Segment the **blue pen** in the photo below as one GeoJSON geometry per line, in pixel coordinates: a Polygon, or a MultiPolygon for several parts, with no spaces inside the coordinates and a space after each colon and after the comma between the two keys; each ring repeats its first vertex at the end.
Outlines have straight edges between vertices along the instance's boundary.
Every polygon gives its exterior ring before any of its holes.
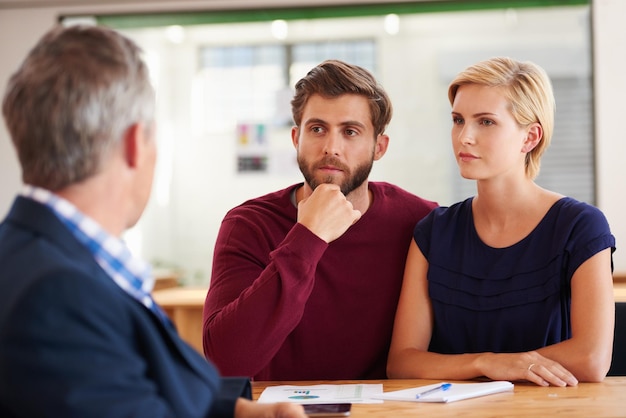
{"type": "Polygon", "coordinates": [[[444,384],[417,394],[416,395],[416,399],[419,399],[426,395],[439,391],[445,391],[449,389],[452,385],[449,383],[444,383],[444,384]]]}

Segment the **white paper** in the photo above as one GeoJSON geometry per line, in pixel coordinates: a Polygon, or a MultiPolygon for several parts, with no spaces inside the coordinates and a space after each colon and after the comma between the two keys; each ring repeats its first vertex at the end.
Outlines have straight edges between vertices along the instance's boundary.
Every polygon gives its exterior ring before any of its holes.
{"type": "Polygon", "coordinates": [[[513,391],[514,386],[511,382],[505,381],[492,381],[490,382],[468,383],[453,383],[449,389],[445,391],[439,391],[424,395],[418,399],[416,395],[426,391],[440,386],[445,382],[419,387],[389,392],[384,393],[380,395],[373,395],[377,399],[401,401],[422,402],[451,402],[493,394],[502,392],[513,391]]]}
{"type": "Polygon", "coordinates": [[[301,386],[283,385],[266,387],[259,397],[258,402],[263,403],[288,402],[305,404],[320,403],[382,403],[382,399],[376,398],[383,394],[383,384],[320,384],[322,385],[301,386]]]}

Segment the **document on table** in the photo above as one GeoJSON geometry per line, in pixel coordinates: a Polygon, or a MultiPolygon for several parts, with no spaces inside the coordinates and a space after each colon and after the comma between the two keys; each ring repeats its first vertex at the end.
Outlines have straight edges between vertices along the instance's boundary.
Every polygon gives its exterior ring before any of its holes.
{"type": "Polygon", "coordinates": [[[377,398],[383,394],[383,384],[319,384],[321,385],[301,386],[283,385],[266,387],[259,397],[258,402],[263,403],[287,402],[308,404],[315,403],[383,403],[382,398],[377,398]]]}
{"type": "Polygon", "coordinates": [[[422,402],[434,402],[445,403],[488,395],[502,392],[513,391],[514,386],[511,382],[505,381],[492,381],[490,382],[468,383],[454,383],[448,384],[444,382],[425,386],[389,392],[386,392],[380,395],[373,395],[377,399],[401,401],[422,402]]]}

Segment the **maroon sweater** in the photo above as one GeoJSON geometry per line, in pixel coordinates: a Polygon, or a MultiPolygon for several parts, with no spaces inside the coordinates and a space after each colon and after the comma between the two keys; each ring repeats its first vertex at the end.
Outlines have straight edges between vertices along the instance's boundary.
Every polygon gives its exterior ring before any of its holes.
{"type": "Polygon", "coordinates": [[[381,379],[386,377],[386,362],[407,253],[415,224],[435,207],[436,203],[424,200],[388,183],[368,182],[374,197],[372,203],[360,220],[338,239],[328,244],[297,222],[297,210],[291,200],[291,193],[298,185],[248,201],[230,211],[223,220],[216,242],[211,282],[204,308],[203,321],[203,339],[205,355],[227,376],[250,376],[257,380],[362,379],[381,379]]]}

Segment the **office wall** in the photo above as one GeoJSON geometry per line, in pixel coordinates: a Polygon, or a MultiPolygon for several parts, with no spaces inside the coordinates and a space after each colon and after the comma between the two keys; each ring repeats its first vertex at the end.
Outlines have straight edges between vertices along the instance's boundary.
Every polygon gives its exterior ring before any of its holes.
{"type": "MultiPolygon", "coordinates": [[[[626,89],[626,79],[623,75],[626,64],[626,31],[621,18],[626,15],[626,3],[622,0],[596,0],[592,2],[595,87],[596,139],[597,147],[598,205],[607,215],[618,241],[626,243],[626,221],[623,214],[626,207],[626,196],[624,184],[626,180],[626,170],[620,169],[623,165],[622,160],[626,155],[626,145],[620,109],[626,89]]],[[[179,2],[151,0],[124,3],[93,1],[74,2],[70,1],[58,2],[65,5],[56,6],[54,1],[47,2],[45,7],[41,7],[42,2],[33,2],[26,0],[0,1],[0,49],[2,56],[0,63],[0,96],[2,95],[8,78],[19,62],[40,36],[62,15],[120,13],[143,11],[194,9],[275,6],[292,7],[297,4],[310,5],[335,4],[332,0],[317,1],[307,0],[298,2],[282,0],[265,1],[242,0],[184,1],[179,2]]],[[[4,124],[0,124],[0,217],[5,214],[20,184],[18,167],[4,124]]],[[[616,271],[626,274],[626,250],[618,251],[615,256],[616,271]]],[[[376,1],[347,1],[344,3],[364,3],[376,1]]]]}
{"type": "MultiPolygon", "coordinates": [[[[394,103],[394,117],[388,129],[390,146],[385,156],[374,164],[370,179],[387,181],[447,206],[475,193],[475,182],[460,179],[449,141],[450,107],[446,93],[448,83],[457,72],[475,61],[497,55],[507,55],[540,63],[553,78],[558,108],[555,136],[550,151],[543,160],[539,183],[593,203],[594,198],[581,196],[577,192],[585,189],[585,173],[593,169],[593,155],[585,144],[592,139],[591,100],[580,88],[591,89],[590,7],[581,6],[560,8],[529,8],[506,12],[501,10],[403,14],[400,18],[400,30],[392,35],[386,31],[383,16],[289,20],[286,42],[291,45],[295,62],[289,69],[290,86],[320,60],[342,53],[343,48],[330,52],[326,40],[369,40],[375,45],[375,56],[356,54],[357,48],[349,48],[354,55],[346,59],[368,61],[394,103]],[[581,143],[586,153],[575,159],[580,166],[570,172],[566,161],[581,143]],[[321,54],[305,64],[299,52],[302,45],[321,54]],[[551,171],[577,183],[574,188],[549,176],[551,171]],[[586,112],[577,117],[575,108],[567,105],[570,98],[586,112]],[[326,47],[313,49],[318,41],[326,47]],[[563,80],[572,80],[563,90],[563,80]]],[[[153,197],[140,224],[125,235],[134,237],[134,250],[158,265],[183,267],[185,283],[208,284],[212,266],[213,246],[222,218],[228,210],[253,196],[279,189],[301,180],[289,134],[291,124],[277,123],[280,114],[289,113],[288,98],[275,107],[282,95],[262,95],[268,102],[251,106],[248,100],[261,98],[260,87],[271,89],[275,82],[282,88],[284,80],[275,80],[264,65],[264,75],[253,74],[241,68],[203,68],[200,51],[223,46],[281,45],[273,36],[268,21],[186,26],[174,43],[165,27],[136,28],[123,31],[144,47],[159,96],[157,109],[159,154],[153,197]],[[243,148],[237,139],[237,123],[264,122],[263,148],[243,148]],[[268,156],[268,170],[260,172],[239,172],[236,157],[242,152],[257,152],[268,156]],[[265,82],[249,84],[255,78],[265,82]]]]}
{"type": "Polygon", "coordinates": [[[626,27],[623,20],[626,15],[626,0],[593,0],[592,7],[595,112],[597,179],[597,204],[605,213],[616,236],[618,249],[614,257],[616,274],[626,275],[626,166],[624,162],[626,158],[626,130],[624,126],[626,89],[626,27]]]}

